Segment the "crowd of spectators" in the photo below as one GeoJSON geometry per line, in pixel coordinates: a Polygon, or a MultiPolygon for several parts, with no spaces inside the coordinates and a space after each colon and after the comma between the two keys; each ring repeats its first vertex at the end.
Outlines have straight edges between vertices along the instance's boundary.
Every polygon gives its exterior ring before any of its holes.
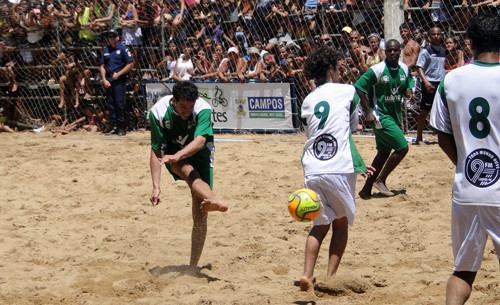
{"type": "MultiPolygon", "coordinates": [[[[165,81],[192,80],[214,80],[228,82],[261,81],[294,78],[299,100],[313,88],[314,84],[306,81],[302,73],[305,60],[311,51],[323,44],[335,47],[345,56],[340,62],[343,82],[353,83],[372,65],[384,59],[383,24],[384,20],[383,1],[379,0],[300,0],[30,0],[10,0],[0,5],[0,77],[9,86],[1,88],[3,94],[15,97],[23,80],[49,85],[59,85],[60,98],[56,105],[60,107],[79,107],[83,104],[91,104],[96,95],[90,84],[99,79],[99,63],[102,49],[106,46],[106,33],[112,29],[119,30],[121,42],[131,50],[135,65],[130,77],[137,80],[156,79],[165,81]],[[72,101],[68,103],[65,92],[69,88],[72,101]]],[[[441,25],[445,32],[451,34],[447,29],[460,29],[464,27],[463,15],[479,10],[497,10],[496,4],[500,1],[444,0],[405,0],[405,20],[412,25],[413,34],[421,36],[434,25],[441,25]],[[453,9],[453,5],[466,7],[474,3],[473,9],[453,9]]],[[[466,62],[469,58],[464,41],[455,39],[452,44],[454,49],[464,49],[450,57],[464,56],[466,62]]]]}

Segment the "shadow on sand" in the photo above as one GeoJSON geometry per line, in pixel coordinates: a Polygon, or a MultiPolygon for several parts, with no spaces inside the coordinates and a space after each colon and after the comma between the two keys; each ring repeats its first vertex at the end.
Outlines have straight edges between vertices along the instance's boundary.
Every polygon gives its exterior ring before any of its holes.
{"type": "Polygon", "coordinates": [[[177,273],[177,276],[181,276],[185,275],[192,276],[199,278],[205,278],[209,282],[218,281],[221,279],[214,277],[212,277],[202,272],[203,269],[211,270],[212,268],[211,263],[201,267],[194,267],[187,265],[181,265],[177,266],[173,265],[163,267],[157,266],[150,269],[149,272],[154,276],[158,276],[171,273],[177,273]]]}

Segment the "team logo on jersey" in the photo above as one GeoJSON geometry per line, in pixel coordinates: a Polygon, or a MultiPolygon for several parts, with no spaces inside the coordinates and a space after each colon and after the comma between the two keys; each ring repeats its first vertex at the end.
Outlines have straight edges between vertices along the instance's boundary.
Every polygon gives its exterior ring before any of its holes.
{"type": "Polygon", "coordinates": [[[165,129],[170,130],[171,128],[171,124],[170,120],[165,120],[164,119],[163,124],[165,128],[165,129]]]}
{"type": "Polygon", "coordinates": [[[381,77],[381,83],[389,83],[389,77],[386,75],[385,75],[381,77]]]}
{"type": "Polygon", "coordinates": [[[478,149],[469,154],[466,159],[465,170],[465,174],[468,181],[474,186],[482,188],[487,187],[495,183],[499,179],[500,169],[500,160],[496,154],[491,151],[487,149],[481,148],[483,149],[478,149]]]}
{"type": "Polygon", "coordinates": [[[122,51],[118,50],[116,52],[117,55],[121,54],[121,52],[122,51]]]}
{"type": "Polygon", "coordinates": [[[332,158],[336,155],[338,148],[337,140],[332,135],[324,134],[317,137],[314,142],[313,147],[314,153],[316,158],[323,161],[328,160],[332,158]]]}

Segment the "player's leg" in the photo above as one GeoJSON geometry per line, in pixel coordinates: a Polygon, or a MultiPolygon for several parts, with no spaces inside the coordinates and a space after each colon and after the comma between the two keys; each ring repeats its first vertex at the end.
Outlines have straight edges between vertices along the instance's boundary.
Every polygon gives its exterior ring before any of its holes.
{"type": "Polygon", "coordinates": [[[224,212],[228,209],[227,205],[217,198],[217,197],[213,192],[209,184],[203,180],[197,170],[186,160],[181,160],[181,161],[171,164],[171,168],[173,172],[186,181],[192,192],[196,196],[201,200],[201,209],[208,212],[211,211],[219,211],[224,212]]]}
{"type": "MultiPolygon", "coordinates": [[[[477,272],[480,268],[488,235],[488,231],[492,230],[498,230],[500,226],[498,223],[499,208],[490,207],[470,206],[462,205],[452,202],[451,225],[451,230],[452,244],[454,259],[454,272],[450,277],[447,284],[446,295],[446,304],[464,304],[470,296],[472,290],[472,286],[477,272]]],[[[495,233],[492,237],[494,240],[495,233]]]]}
{"type": "Polygon", "coordinates": [[[419,145],[424,144],[424,145],[427,143],[423,142],[423,131],[425,124],[429,111],[430,110],[421,110],[417,120],[417,135],[416,139],[415,144],[419,145]]]}
{"type": "Polygon", "coordinates": [[[327,276],[334,276],[336,273],[347,244],[348,236],[348,221],[347,217],[342,217],[342,218],[334,220],[332,224],[332,237],[329,250],[329,258],[327,276]]]}
{"type": "Polygon", "coordinates": [[[302,291],[314,291],[313,280],[314,268],[316,263],[320,247],[324,238],[329,231],[330,225],[319,225],[317,226],[313,226],[306,240],[305,257],[304,270],[303,275],[300,280],[300,287],[302,291]]]}
{"type": "Polygon", "coordinates": [[[367,178],[365,182],[364,186],[360,192],[358,194],[362,199],[366,199],[370,197],[372,192],[372,188],[374,183],[379,175],[380,172],[384,166],[390,155],[390,149],[389,151],[385,150],[378,150],[376,155],[374,159],[371,164],[376,170],[373,175],[367,178]]]}
{"type": "Polygon", "coordinates": [[[446,305],[462,305],[467,301],[470,296],[472,289],[472,284],[476,276],[476,272],[454,272],[450,277],[447,283],[446,292],[446,305]]]}
{"type": "Polygon", "coordinates": [[[382,148],[386,150],[394,150],[387,160],[382,169],[377,169],[379,173],[373,185],[374,187],[378,189],[380,193],[386,196],[395,196],[386,186],[386,180],[390,173],[396,168],[409,151],[407,140],[396,122],[392,120],[384,120],[383,124],[384,128],[380,131],[376,131],[378,139],[377,144],[377,148],[382,148]]]}
{"type": "Polygon", "coordinates": [[[191,239],[191,249],[190,266],[196,267],[201,256],[205,241],[207,232],[207,213],[201,209],[201,199],[194,194],[192,194],[192,211],[193,225],[191,239]]]}
{"type": "Polygon", "coordinates": [[[387,188],[386,184],[386,180],[389,175],[399,164],[404,158],[410,149],[407,147],[400,150],[393,152],[387,160],[382,170],[375,181],[374,186],[383,194],[387,196],[393,196],[394,194],[387,188]]]}

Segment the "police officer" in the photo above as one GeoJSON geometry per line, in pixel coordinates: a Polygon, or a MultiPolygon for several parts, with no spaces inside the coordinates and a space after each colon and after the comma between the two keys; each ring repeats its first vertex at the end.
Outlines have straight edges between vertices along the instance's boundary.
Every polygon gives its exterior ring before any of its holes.
{"type": "Polygon", "coordinates": [[[106,90],[106,99],[113,128],[104,134],[108,136],[114,134],[121,136],[125,136],[125,101],[127,74],[133,67],[133,59],[128,48],[119,42],[119,36],[117,30],[110,30],[107,35],[109,45],[104,50],[101,59],[100,69],[102,82],[106,90]]]}

